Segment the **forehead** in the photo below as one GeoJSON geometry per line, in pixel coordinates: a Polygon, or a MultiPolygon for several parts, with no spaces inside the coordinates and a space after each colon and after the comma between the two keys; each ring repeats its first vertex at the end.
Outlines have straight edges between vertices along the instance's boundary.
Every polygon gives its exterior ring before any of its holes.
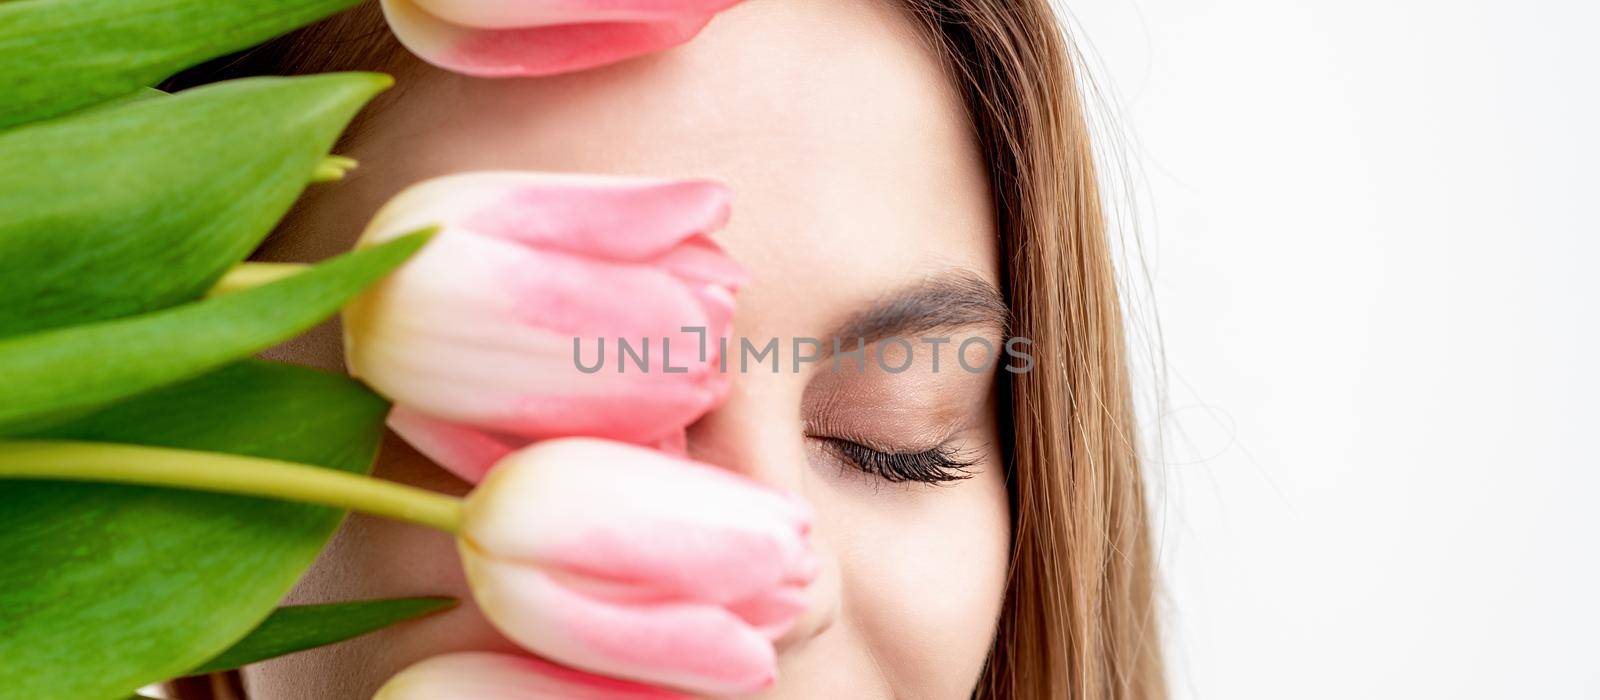
{"type": "Polygon", "coordinates": [[[855,0],[751,0],[717,17],[695,41],[672,51],[594,71],[538,80],[478,81],[430,71],[411,79],[402,99],[417,108],[386,111],[385,139],[409,154],[414,178],[467,169],[509,168],[682,177],[712,177],[730,184],[735,194],[733,221],[715,237],[754,272],[756,282],[741,297],[741,308],[783,308],[785,318],[813,329],[834,319],[851,302],[868,300],[903,282],[959,266],[995,282],[997,255],[988,179],[961,98],[934,51],[906,12],[891,2],[855,0]]]}

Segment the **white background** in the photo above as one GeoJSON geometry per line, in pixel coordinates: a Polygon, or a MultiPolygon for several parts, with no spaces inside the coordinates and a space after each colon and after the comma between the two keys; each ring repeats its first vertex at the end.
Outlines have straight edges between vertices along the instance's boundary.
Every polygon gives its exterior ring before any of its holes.
{"type": "Polygon", "coordinates": [[[1600,341],[1595,303],[1600,302],[1600,4],[1572,0],[1066,0],[1127,143],[1135,212],[1154,294],[1135,301],[1147,332],[1152,307],[1160,317],[1168,375],[1163,458],[1152,464],[1169,601],[1168,646],[1177,698],[1600,698],[1600,435],[1600,341]]]}

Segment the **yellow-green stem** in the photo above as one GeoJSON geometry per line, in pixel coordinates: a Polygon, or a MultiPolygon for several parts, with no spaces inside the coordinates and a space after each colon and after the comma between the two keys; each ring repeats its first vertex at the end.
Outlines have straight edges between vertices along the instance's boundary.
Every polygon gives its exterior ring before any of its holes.
{"type": "Polygon", "coordinates": [[[34,479],[102,482],[156,486],[245,495],[350,509],[455,533],[461,528],[462,502],[459,498],[357,474],[281,461],[208,452],[118,444],[57,441],[0,441],[0,479],[34,479]]]}
{"type": "Polygon", "coordinates": [[[348,157],[336,155],[329,155],[324,157],[314,169],[311,181],[321,183],[331,182],[342,180],[347,173],[359,165],[356,160],[348,157]]]}
{"type": "Polygon", "coordinates": [[[243,262],[226,272],[207,293],[207,296],[216,296],[252,288],[280,280],[298,273],[311,266],[299,263],[277,263],[243,262]]]}

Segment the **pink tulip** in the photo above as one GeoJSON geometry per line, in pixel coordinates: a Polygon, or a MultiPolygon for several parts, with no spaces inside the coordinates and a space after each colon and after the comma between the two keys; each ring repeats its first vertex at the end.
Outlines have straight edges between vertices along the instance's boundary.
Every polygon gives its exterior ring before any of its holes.
{"type": "Polygon", "coordinates": [[[677,181],[490,171],[449,176],[416,185],[397,196],[377,214],[358,245],[371,245],[431,224],[441,227],[429,245],[399,270],[344,309],[346,354],[350,371],[397,404],[389,425],[419,451],[472,482],[507,453],[540,438],[585,435],[667,447],[681,445],[684,428],[718,404],[726,394],[729,377],[718,368],[720,339],[727,335],[734,308],[733,293],[746,274],[706,236],[727,221],[730,197],[726,188],[712,181],[677,181]],[[619,356],[619,338],[636,351],[648,343],[648,362],[619,356]]]}
{"type": "Polygon", "coordinates": [[[650,686],[596,676],[556,665],[539,659],[484,652],[463,652],[434,657],[410,666],[395,676],[378,691],[372,700],[688,700],[685,696],[650,686]]]}
{"type": "Polygon", "coordinates": [[[575,438],[542,442],[506,457],[467,499],[460,541],[463,564],[477,604],[500,631],[526,649],[561,664],[604,675],[713,695],[754,691],[774,683],[776,663],[773,641],[786,632],[807,608],[806,587],[817,574],[818,561],[809,544],[810,510],[801,501],[731,472],[648,449],[602,440],[575,438]]]}
{"type": "Polygon", "coordinates": [[[446,70],[480,77],[541,76],[587,69],[666,49],[689,41],[717,14],[740,0],[383,0],[382,5],[394,34],[416,55],[446,70]]]}

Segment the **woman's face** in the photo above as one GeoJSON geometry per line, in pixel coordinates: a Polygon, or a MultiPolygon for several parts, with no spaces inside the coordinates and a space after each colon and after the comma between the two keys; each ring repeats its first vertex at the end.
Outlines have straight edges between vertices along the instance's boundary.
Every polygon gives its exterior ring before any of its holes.
{"type": "MultiPolygon", "coordinates": [[[[779,683],[761,698],[966,698],[982,667],[1002,605],[1010,532],[992,372],[963,370],[954,353],[963,339],[980,335],[998,347],[1002,331],[997,238],[984,165],[959,95],[911,18],[893,4],[850,0],[753,0],[721,15],[693,43],[666,53],[582,74],[532,80],[478,81],[419,66],[402,72],[400,86],[377,107],[349,152],[364,165],[343,184],[315,188],[265,255],[273,259],[309,260],[343,251],[384,201],[412,182],[463,170],[516,169],[719,179],[736,193],[732,223],[714,236],[754,277],[740,295],[734,333],[759,348],[776,337],[781,364],[774,373],[770,357],[735,373],[728,401],[689,429],[690,455],[800,493],[818,511],[814,540],[826,564],[812,592],[813,610],[780,643],[779,683]],[[793,338],[812,338],[854,349],[857,336],[909,338],[913,349],[908,371],[884,372],[870,346],[864,372],[855,358],[793,365],[793,338]],[[907,471],[968,476],[940,483],[894,480],[872,470],[907,471]],[[885,460],[856,445],[919,456],[885,460]],[[949,338],[938,347],[920,338],[949,338]]],[[[364,697],[409,662],[449,650],[512,648],[468,604],[453,612],[251,670],[251,693],[266,698],[364,697]]],[[[470,600],[450,539],[431,531],[354,516],[296,594],[298,601],[446,594],[470,600]]],[[[467,488],[391,437],[377,471],[385,477],[461,493],[467,488]]],[[[283,359],[338,368],[338,336],[324,329],[278,351],[283,359]]],[[[904,363],[904,345],[879,345],[890,368],[904,363]]]]}

